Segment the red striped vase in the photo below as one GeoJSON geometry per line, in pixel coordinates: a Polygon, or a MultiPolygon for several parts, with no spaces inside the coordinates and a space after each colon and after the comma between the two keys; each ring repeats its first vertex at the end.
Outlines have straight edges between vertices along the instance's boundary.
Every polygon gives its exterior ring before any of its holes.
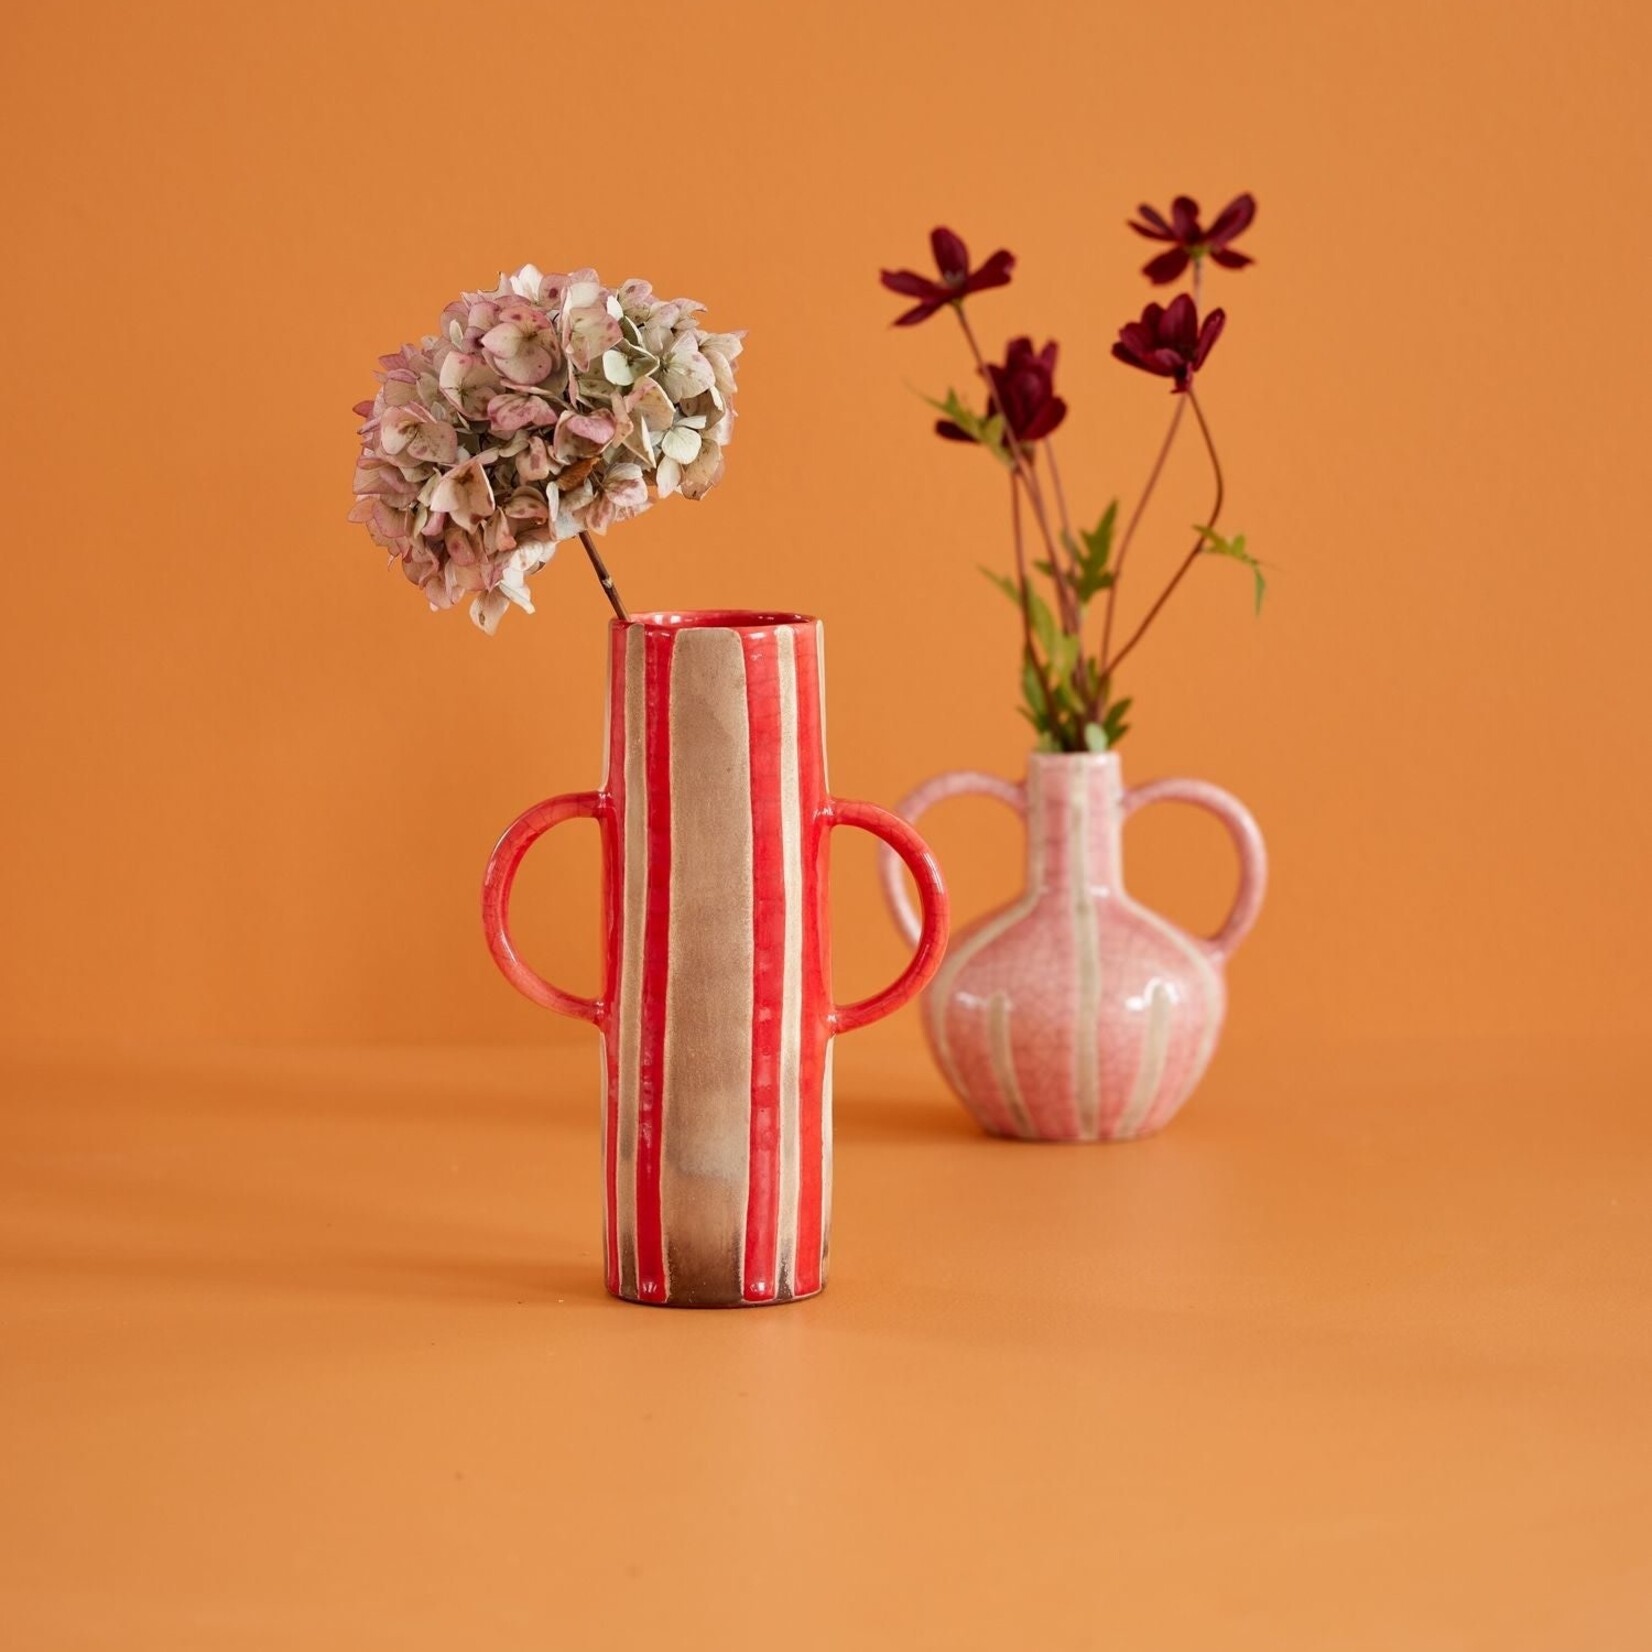
{"type": "Polygon", "coordinates": [[[555,797],[528,810],[504,832],[485,874],[482,911],[490,950],[507,979],[537,1004],[593,1022],[604,1036],[605,1274],[609,1291],[630,1302],[690,1306],[754,1305],[807,1297],[823,1288],[827,1267],[832,1169],[831,1052],[833,1036],[886,1016],[914,997],[939,966],[946,940],[948,901],[933,857],[913,830],[887,810],[829,795],[823,742],[821,625],[801,615],[728,612],[650,614],[611,624],[606,780],[598,791],[555,797]],[[516,955],[506,923],[511,885],[524,852],[549,827],[573,817],[595,817],[603,832],[607,947],[601,996],[583,999],[550,985],[516,955]],[[834,825],[862,826],[881,838],[914,874],[923,904],[914,957],[895,984],[866,1000],[839,1007],[831,1000],[827,908],[827,839],[834,825]]]}

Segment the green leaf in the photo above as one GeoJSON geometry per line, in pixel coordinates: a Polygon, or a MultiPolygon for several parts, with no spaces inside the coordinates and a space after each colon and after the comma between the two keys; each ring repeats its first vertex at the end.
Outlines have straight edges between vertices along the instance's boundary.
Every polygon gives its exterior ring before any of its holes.
{"type": "Polygon", "coordinates": [[[982,422],[977,438],[1005,468],[1014,470],[1015,462],[1004,440],[1004,422],[1001,416],[993,415],[982,422]]]}
{"type": "Polygon", "coordinates": [[[950,388],[944,401],[926,396],[920,396],[926,404],[952,418],[962,426],[967,427],[966,421],[973,421],[975,416],[963,403],[955,390],[950,388]]]}
{"type": "Polygon", "coordinates": [[[1052,677],[1060,682],[1070,678],[1077,663],[1080,644],[1080,640],[1072,635],[1055,629],[1053,619],[1051,625],[1051,634],[1044,647],[1052,677]]]}
{"type": "Polygon", "coordinates": [[[1069,546],[1077,564],[1075,591],[1081,601],[1085,601],[1113,583],[1113,576],[1108,570],[1119,503],[1115,500],[1109,506],[1094,529],[1080,529],[1080,536],[1083,542],[1082,552],[1068,540],[1069,546]]]}
{"type": "Polygon", "coordinates": [[[1094,530],[1081,530],[1088,554],[1098,567],[1105,567],[1109,561],[1119,502],[1115,499],[1109,505],[1094,530]]]}
{"type": "Polygon", "coordinates": [[[1029,586],[1028,595],[1031,620],[1034,633],[1046,657],[1053,660],[1057,653],[1060,632],[1050,608],[1038,591],[1029,586]]]}
{"type": "Polygon", "coordinates": [[[1036,726],[1042,729],[1047,727],[1049,719],[1049,709],[1041,679],[1032,660],[1023,660],[1022,685],[1024,698],[1037,719],[1036,726]]]}
{"type": "MultiPolygon", "coordinates": [[[[1058,695],[1071,696],[1067,681],[1071,676],[1079,660],[1080,640],[1062,630],[1049,605],[1037,590],[1029,586],[1026,599],[1027,615],[1037,645],[1055,682],[1058,695]]],[[[1013,578],[981,565],[979,571],[1020,609],[1022,604],[1021,588],[1013,578]]]]}
{"type": "Polygon", "coordinates": [[[1085,744],[1088,750],[1095,753],[1102,753],[1108,749],[1109,743],[1106,733],[1101,726],[1092,721],[1085,724],[1084,732],[1085,744]]]}
{"type": "Polygon", "coordinates": [[[1013,466],[1013,458],[1008,452],[1004,440],[1004,422],[1000,416],[979,414],[965,404],[955,390],[949,390],[944,401],[925,396],[920,397],[924,402],[942,414],[973,440],[989,449],[1002,463],[1013,466]]]}
{"type": "Polygon", "coordinates": [[[956,391],[950,388],[944,401],[925,396],[921,398],[930,406],[939,412],[977,441],[981,440],[986,422],[985,418],[966,406],[956,391]]]}
{"type": "Polygon", "coordinates": [[[1103,716],[1102,728],[1109,746],[1116,746],[1130,727],[1124,719],[1134,701],[1127,697],[1110,704],[1103,716]]]}
{"type": "Polygon", "coordinates": [[[1021,603],[1019,585],[1009,576],[998,572],[983,565],[978,565],[981,573],[1007,596],[1019,610],[1021,603]]]}
{"type": "Polygon", "coordinates": [[[1087,710],[1085,699],[1069,676],[1059,679],[1055,684],[1055,693],[1059,708],[1064,709],[1076,719],[1081,718],[1087,710]]]}
{"type": "Polygon", "coordinates": [[[1266,582],[1260,561],[1246,549],[1246,536],[1241,533],[1227,539],[1207,526],[1195,524],[1195,530],[1204,541],[1203,549],[1206,553],[1227,557],[1238,561],[1250,569],[1253,575],[1255,611],[1260,616],[1266,588],[1266,582]]]}

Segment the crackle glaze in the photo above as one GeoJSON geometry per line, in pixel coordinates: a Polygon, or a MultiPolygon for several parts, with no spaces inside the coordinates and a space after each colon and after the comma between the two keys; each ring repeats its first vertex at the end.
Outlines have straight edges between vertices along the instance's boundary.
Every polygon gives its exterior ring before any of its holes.
{"type": "Polygon", "coordinates": [[[823,738],[822,627],[805,616],[720,612],[645,615],[611,625],[606,778],[598,791],[558,796],[527,810],[502,836],[484,878],[483,921],[492,955],[507,978],[535,1003],[593,1023],[602,1034],[606,1286],[626,1301],[683,1306],[755,1305],[811,1296],[825,1284],[832,1176],[831,1053],[833,1036],[886,1016],[916,995],[942,961],[948,903],[935,861],[911,827],[883,808],[829,795],[823,738]],[[577,998],[544,981],[514,951],[507,925],[510,890],[523,854],[553,824],[579,816],[598,820],[604,847],[605,969],[599,998],[577,998]],[[874,997],[839,1008],[831,1000],[826,891],[826,838],[838,824],[869,829],[913,872],[924,904],[914,958],[898,981],[874,997]]]}
{"type": "MultiPolygon", "coordinates": [[[[1129,1140],[1160,1130],[1182,1106],[1209,1064],[1225,1013],[1224,963],[1256,920],[1266,885],[1266,853],[1256,821],[1232,795],[1204,782],[1168,778],[1124,791],[1117,754],[1034,754],[1024,787],[990,775],[964,772],[941,776],[912,792],[897,808],[910,821],[943,799],[969,794],[993,796],[1025,815],[1027,851],[1026,887],[1021,899],[957,932],[923,1003],[923,1022],[935,1059],[952,1088],[985,1131],[1002,1137],[1070,1142],[1129,1140]],[[1227,920],[1212,938],[1195,937],[1134,901],[1122,885],[1122,824],[1136,809],[1155,801],[1181,801],[1210,810],[1228,827],[1240,855],[1240,888],[1227,920]]],[[[919,929],[896,858],[881,856],[884,890],[897,923],[909,937],[919,929]]]]}

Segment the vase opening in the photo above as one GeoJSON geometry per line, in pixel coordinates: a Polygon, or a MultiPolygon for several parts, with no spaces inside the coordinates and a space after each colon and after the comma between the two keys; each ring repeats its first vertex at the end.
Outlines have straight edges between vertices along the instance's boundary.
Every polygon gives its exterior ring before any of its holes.
{"type": "Polygon", "coordinates": [[[629,622],[611,621],[611,626],[622,627],[626,624],[653,632],[673,633],[701,629],[752,631],[772,629],[778,627],[808,625],[815,623],[812,617],[801,613],[778,611],[751,611],[735,609],[713,609],[701,611],[658,611],[631,615],[629,622]]]}

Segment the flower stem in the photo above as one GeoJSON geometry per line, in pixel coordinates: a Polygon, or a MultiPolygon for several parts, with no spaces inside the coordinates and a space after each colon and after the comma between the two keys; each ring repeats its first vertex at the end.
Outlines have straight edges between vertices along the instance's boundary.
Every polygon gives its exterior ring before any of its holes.
{"type": "Polygon", "coordinates": [[[1128,552],[1139,524],[1156,486],[1175,440],[1185,410],[1186,398],[1177,396],[1173,415],[1146,481],[1121,538],[1113,567],[1113,583],[1109,588],[1103,623],[1100,658],[1107,660],[1111,644],[1116,605],[1128,552]]]}
{"type": "MultiPolygon", "coordinates": [[[[1178,432],[1185,409],[1186,398],[1178,397],[1168,429],[1152,465],[1146,482],[1121,537],[1113,569],[1113,583],[1109,588],[1104,617],[1100,659],[1107,660],[1110,648],[1116,605],[1125,562],[1136,531],[1162,472],[1178,432]]],[[[1196,256],[1192,265],[1192,294],[1196,308],[1199,301],[1202,285],[1203,259],[1196,256]]]]}
{"type": "MultiPolygon", "coordinates": [[[[1116,655],[1103,665],[1103,677],[1109,677],[1136,646],[1206,545],[1206,536],[1201,534],[1149,611],[1116,655]]],[[[1224,502],[1225,484],[1221,465],[1206,418],[1190,384],[1184,396],[1193,409],[1213,468],[1216,492],[1207,527],[1214,530],[1224,502]]]]}
{"type": "Polygon", "coordinates": [[[1053,439],[1045,439],[1042,451],[1049,467],[1057,505],[1058,517],[1063,531],[1064,543],[1071,543],[1073,538],[1066,499],[1059,469],[1057,463],[1053,439]]]}
{"type": "Polygon", "coordinates": [[[1185,394],[1188,402],[1193,408],[1208,455],[1211,461],[1216,490],[1215,497],[1208,526],[1213,528],[1225,500],[1225,483],[1221,464],[1209,426],[1196,393],[1190,382],[1185,394]]]}
{"type": "Polygon", "coordinates": [[[1016,478],[1012,474],[1010,481],[1012,508],[1012,532],[1023,625],[1024,659],[1037,675],[1045,700],[1046,733],[1052,722],[1054,711],[1054,697],[1046,663],[1040,657],[1035,648],[1031,615],[1031,595],[1024,548],[1020,504],[1020,489],[1016,478]]]}
{"type": "Polygon", "coordinates": [[[1004,440],[1016,472],[1025,488],[1046,548],[1065,630],[1071,633],[1077,628],[1076,606],[1063,571],[1060,554],[1050,529],[1041,493],[1020,442],[1016,439],[1005,410],[1000,406],[990,373],[961,300],[952,304],[972,354],[979,375],[986,386],[990,412],[1000,418],[1004,427],[1004,440]]]}
{"type": "Polygon", "coordinates": [[[611,576],[589,532],[581,529],[579,536],[606,596],[618,619],[623,623],[629,622],[629,616],[621,600],[611,576]]]}

